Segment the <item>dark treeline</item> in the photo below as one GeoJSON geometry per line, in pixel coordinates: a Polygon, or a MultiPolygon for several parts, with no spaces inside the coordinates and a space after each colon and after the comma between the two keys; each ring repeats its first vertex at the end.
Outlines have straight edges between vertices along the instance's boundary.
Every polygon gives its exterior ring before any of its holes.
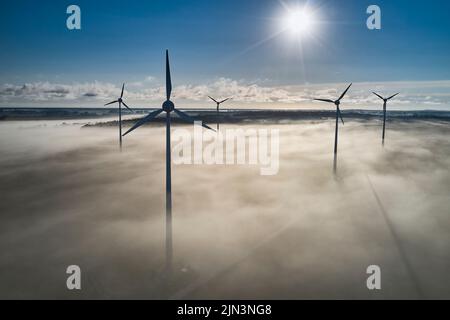
{"type": "MultiPolygon", "coordinates": [[[[329,118],[335,117],[335,110],[297,110],[293,109],[289,110],[259,109],[223,109],[218,116],[215,109],[183,109],[195,118],[201,119],[206,122],[214,123],[218,120],[222,123],[232,123],[273,122],[296,120],[311,120],[329,118]]],[[[0,120],[7,120],[67,119],[98,118],[116,116],[118,112],[117,108],[0,108],[0,120]]],[[[429,120],[450,121],[450,111],[445,111],[422,110],[418,111],[388,111],[389,119],[406,120],[429,120]]],[[[341,110],[346,119],[354,119],[358,120],[373,119],[379,118],[382,114],[382,110],[341,110]]],[[[135,109],[134,113],[137,119],[142,115],[147,114],[150,109],[135,109]]],[[[123,121],[129,124],[136,120],[132,119],[123,121]]],[[[123,114],[133,114],[127,110],[123,110],[123,114]]],[[[104,122],[97,125],[108,125],[109,122],[104,122]]],[[[177,119],[174,115],[173,120],[177,124],[177,119]]]]}

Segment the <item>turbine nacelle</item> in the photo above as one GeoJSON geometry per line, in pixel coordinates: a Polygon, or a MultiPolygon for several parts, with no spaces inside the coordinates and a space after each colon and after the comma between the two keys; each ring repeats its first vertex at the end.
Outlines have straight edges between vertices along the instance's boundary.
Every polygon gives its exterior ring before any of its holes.
{"type": "Polygon", "coordinates": [[[399,94],[400,93],[397,93],[387,98],[385,98],[375,92],[371,92],[378,97],[386,103],[393,98],[399,94]]]}
{"type": "Polygon", "coordinates": [[[162,105],[163,112],[164,111],[169,113],[173,111],[174,111],[175,107],[174,103],[172,101],[168,100],[166,100],[162,105]]]}
{"type": "Polygon", "coordinates": [[[223,103],[231,99],[234,99],[231,97],[227,98],[223,100],[219,101],[210,96],[208,96],[211,100],[215,102],[217,106],[218,106],[223,103]]]}
{"type": "Polygon", "coordinates": [[[123,97],[125,84],[123,84],[121,94],[119,98],[117,98],[117,100],[110,102],[104,105],[106,106],[117,103],[119,104],[119,109],[121,109],[121,105],[122,105],[128,109],[129,111],[133,112],[133,110],[123,101],[123,97]]]}
{"type": "Polygon", "coordinates": [[[343,120],[339,106],[340,106],[341,101],[348,91],[352,85],[352,82],[341,95],[337,100],[325,99],[313,99],[316,101],[320,101],[324,102],[331,103],[335,104],[336,108],[336,118],[337,120],[339,116],[340,117],[343,124],[344,124],[344,120],[343,120]]]}

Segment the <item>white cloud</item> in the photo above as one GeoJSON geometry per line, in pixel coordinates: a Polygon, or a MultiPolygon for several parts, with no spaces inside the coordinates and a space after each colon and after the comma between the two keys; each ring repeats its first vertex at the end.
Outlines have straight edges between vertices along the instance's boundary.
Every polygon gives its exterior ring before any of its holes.
{"type": "MultiPolygon", "coordinates": [[[[234,107],[286,107],[290,108],[301,107],[324,108],[330,107],[319,102],[313,102],[312,98],[336,99],[347,84],[326,84],[283,86],[269,86],[226,78],[219,78],[202,84],[190,85],[183,84],[173,87],[173,99],[187,105],[201,107],[210,106],[207,96],[211,95],[219,99],[233,96],[234,107]]],[[[0,102],[2,106],[26,104],[30,105],[55,104],[61,105],[98,106],[118,96],[120,92],[120,87],[110,83],[96,81],[91,83],[82,83],[62,84],[46,82],[27,83],[22,85],[3,84],[0,88],[0,102]]],[[[354,108],[377,107],[380,103],[379,99],[371,93],[376,91],[383,95],[388,95],[398,92],[402,93],[390,103],[392,107],[428,108],[432,107],[449,109],[450,105],[450,81],[438,81],[408,82],[391,82],[355,83],[343,101],[343,108],[354,108]]],[[[125,95],[126,100],[143,106],[159,104],[165,99],[165,86],[152,85],[156,80],[153,76],[148,76],[141,82],[133,82],[128,84],[125,95]]]]}

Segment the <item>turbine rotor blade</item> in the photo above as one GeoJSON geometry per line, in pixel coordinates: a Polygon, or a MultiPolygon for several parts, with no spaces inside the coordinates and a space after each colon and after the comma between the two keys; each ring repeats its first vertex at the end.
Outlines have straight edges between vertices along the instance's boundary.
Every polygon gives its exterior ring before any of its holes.
{"type": "Polygon", "coordinates": [[[110,102],[104,105],[105,106],[113,104],[118,102],[118,100],[116,100],[111,102],[110,102]]]}
{"type": "Polygon", "coordinates": [[[213,131],[216,132],[216,130],[210,127],[204,123],[202,121],[202,127],[204,127],[205,128],[213,131]]]}
{"type": "Polygon", "coordinates": [[[339,98],[338,101],[342,99],[348,91],[352,85],[352,82],[342,94],[339,98]]]}
{"type": "Polygon", "coordinates": [[[127,105],[123,100],[122,103],[126,108],[132,112],[135,112],[128,106],[127,105]]]}
{"type": "MultiPolygon", "coordinates": [[[[174,112],[184,121],[190,123],[195,123],[196,120],[190,116],[183,112],[177,109],[174,109],[174,112]]],[[[217,131],[207,125],[202,122],[202,127],[209,129],[213,131],[217,131]]]]}
{"type": "Polygon", "coordinates": [[[399,94],[400,93],[397,93],[393,95],[390,97],[386,99],[389,100],[393,98],[399,94]]]}
{"type": "Polygon", "coordinates": [[[330,99],[314,99],[312,100],[325,102],[332,103],[334,104],[336,102],[330,99]]]}
{"type": "Polygon", "coordinates": [[[223,103],[233,98],[228,98],[226,99],[225,99],[219,102],[219,104],[223,103]]]}
{"type": "Polygon", "coordinates": [[[131,128],[125,133],[122,135],[124,136],[144,124],[151,121],[158,115],[162,112],[163,112],[163,109],[159,109],[150,113],[145,117],[141,119],[136,123],[134,124],[132,128],[131,128]]]}
{"type": "Polygon", "coordinates": [[[121,93],[120,98],[122,98],[124,93],[124,89],[125,83],[123,83],[122,89],[121,93]]]}
{"type": "Polygon", "coordinates": [[[208,96],[210,99],[216,103],[218,103],[215,99],[210,96],[208,96]]]}
{"type": "Polygon", "coordinates": [[[171,100],[170,99],[172,88],[172,84],[171,80],[170,67],[169,59],[168,50],[166,50],[166,94],[167,100],[171,100]]]}
{"type": "Polygon", "coordinates": [[[343,124],[345,124],[343,118],[339,107],[337,105],[337,112],[343,124]]]}
{"type": "Polygon", "coordinates": [[[374,92],[372,92],[373,94],[377,96],[381,99],[384,100],[384,98],[380,95],[374,92]]]}

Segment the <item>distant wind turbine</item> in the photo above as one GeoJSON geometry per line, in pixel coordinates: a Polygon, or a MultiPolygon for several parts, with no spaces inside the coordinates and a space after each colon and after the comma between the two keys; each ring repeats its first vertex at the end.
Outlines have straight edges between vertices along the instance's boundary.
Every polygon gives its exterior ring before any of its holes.
{"type": "Polygon", "coordinates": [[[127,106],[127,105],[123,100],[124,89],[125,83],[124,83],[122,87],[122,89],[120,97],[116,100],[109,103],[105,104],[105,106],[110,105],[116,103],[118,103],[119,113],[119,136],[120,148],[122,148],[122,108],[122,104],[129,110],[133,112],[133,110],[127,106]]]}
{"type": "MultiPolygon", "coordinates": [[[[169,272],[172,266],[173,247],[172,242],[172,205],[171,182],[171,142],[170,138],[171,128],[171,118],[170,114],[173,110],[183,121],[194,124],[195,120],[183,112],[175,108],[174,102],[170,101],[172,86],[168,50],[166,50],[166,101],[163,103],[162,108],[152,112],[140,120],[124,134],[124,136],[131,132],[142,125],[153,120],[162,112],[166,112],[166,268],[169,272]]],[[[210,127],[202,123],[202,126],[213,131],[210,127]]]]}
{"type": "Polygon", "coordinates": [[[380,95],[374,92],[371,92],[375,95],[384,101],[383,106],[383,122],[382,139],[382,144],[384,147],[385,135],[385,131],[386,113],[387,101],[388,101],[398,95],[400,93],[397,93],[387,98],[384,98],[380,95]]]}
{"type": "Polygon", "coordinates": [[[220,104],[221,104],[233,98],[228,98],[221,101],[218,101],[213,98],[210,96],[208,96],[210,99],[216,103],[217,117],[217,132],[219,129],[219,108],[220,104]]]}
{"type": "Polygon", "coordinates": [[[313,100],[320,101],[321,101],[335,104],[336,108],[336,120],[335,135],[334,156],[334,161],[333,168],[334,172],[336,172],[337,160],[337,155],[338,135],[338,129],[339,117],[340,117],[343,124],[344,124],[344,121],[341,114],[340,107],[339,109],[341,99],[343,98],[349,89],[352,85],[352,82],[336,101],[334,101],[329,99],[315,99],[313,100]]]}

